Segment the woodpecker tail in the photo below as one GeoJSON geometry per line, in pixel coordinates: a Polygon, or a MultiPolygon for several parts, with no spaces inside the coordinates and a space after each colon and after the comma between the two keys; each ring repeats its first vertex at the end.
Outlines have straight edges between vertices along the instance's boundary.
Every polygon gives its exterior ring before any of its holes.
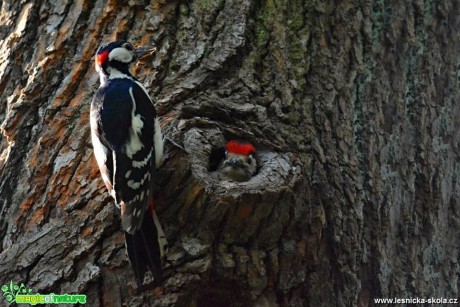
{"type": "Polygon", "coordinates": [[[161,267],[165,249],[167,248],[167,244],[165,236],[154,210],[150,210],[144,214],[144,219],[141,228],[134,234],[125,233],[125,240],[128,257],[134,270],[137,284],[139,288],[142,286],[145,273],[149,268],[154,278],[154,283],[158,286],[162,285],[162,272],[161,267]]]}

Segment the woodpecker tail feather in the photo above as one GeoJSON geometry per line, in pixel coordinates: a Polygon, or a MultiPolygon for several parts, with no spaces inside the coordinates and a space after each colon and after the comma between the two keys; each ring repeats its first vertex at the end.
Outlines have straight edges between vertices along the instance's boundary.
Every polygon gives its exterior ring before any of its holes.
{"type": "Polygon", "coordinates": [[[156,216],[155,214],[153,218],[148,212],[144,215],[144,219],[141,228],[136,233],[132,234],[125,232],[125,240],[128,257],[134,270],[137,284],[139,288],[142,286],[145,274],[148,268],[151,271],[154,278],[155,285],[160,286],[162,282],[161,264],[165,246],[162,246],[162,240],[159,235],[159,234],[165,237],[157,218],[154,220],[156,216]]]}
{"type": "Polygon", "coordinates": [[[168,243],[165,235],[162,228],[155,211],[153,210],[152,209],[152,214],[153,218],[157,231],[158,244],[159,244],[161,258],[162,262],[163,262],[165,255],[165,254],[168,249],[168,243]]]}

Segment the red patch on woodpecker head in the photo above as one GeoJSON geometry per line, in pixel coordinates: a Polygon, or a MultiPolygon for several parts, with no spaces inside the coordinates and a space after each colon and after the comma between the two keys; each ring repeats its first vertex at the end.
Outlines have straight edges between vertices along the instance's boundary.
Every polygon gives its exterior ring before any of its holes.
{"type": "Polygon", "coordinates": [[[96,64],[100,66],[102,66],[108,61],[109,55],[109,51],[106,50],[99,54],[97,54],[96,59],[96,64]]]}
{"type": "Polygon", "coordinates": [[[227,152],[230,153],[247,156],[251,154],[254,154],[256,151],[253,145],[249,143],[241,143],[237,141],[228,141],[226,145],[227,152]]]}

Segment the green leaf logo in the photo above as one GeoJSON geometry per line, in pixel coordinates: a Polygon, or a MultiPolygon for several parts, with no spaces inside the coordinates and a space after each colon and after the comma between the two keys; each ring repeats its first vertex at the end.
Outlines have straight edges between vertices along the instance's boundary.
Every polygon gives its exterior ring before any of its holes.
{"type": "Polygon", "coordinates": [[[28,288],[27,289],[23,283],[19,284],[21,285],[16,285],[11,282],[13,281],[10,281],[9,285],[3,285],[1,288],[2,294],[5,298],[7,302],[12,303],[16,302],[16,295],[21,294],[31,293],[32,289],[28,288]]]}

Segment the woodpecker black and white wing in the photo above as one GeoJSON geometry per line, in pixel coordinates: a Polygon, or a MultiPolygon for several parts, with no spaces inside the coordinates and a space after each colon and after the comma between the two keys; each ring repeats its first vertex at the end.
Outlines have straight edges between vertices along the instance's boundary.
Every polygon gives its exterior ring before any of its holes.
{"type": "Polygon", "coordinates": [[[122,227],[128,233],[132,234],[140,229],[146,211],[153,192],[151,188],[152,175],[153,169],[152,167],[153,161],[149,159],[146,164],[139,168],[132,167],[132,162],[137,162],[127,157],[124,153],[114,152],[113,160],[114,168],[114,184],[113,188],[115,192],[117,204],[120,206],[122,227]]]}
{"type": "Polygon", "coordinates": [[[145,212],[152,197],[152,178],[155,167],[154,163],[156,154],[154,146],[154,142],[156,115],[153,104],[143,89],[134,81],[126,79],[114,79],[109,81],[98,92],[93,101],[95,108],[99,108],[99,118],[95,119],[100,142],[106,149],[101,150],[106,154],[104,168],[108,165],[107,161],[112,160],[112,170],[107,171],[112,189],[111,193],[120,207],[123,230],[131,234],[140,229],[145,212]],[[110,153],[112,157],[107,157],[110,153]]]}
{"type": "MultiPolygon", "coordinates": [[[[154,135],[153,133],[154,156],[155,166],[158,167],[161,163],[163,156],[164,145],[164,141],[161,129],[158,118],[155,112],[155,118],[153,122],[153,127],[154,135]]],[[[135,86],[133,86],[133,95],[136,100],[139,99],[143,101],[150,101],[150,103],[153,107],[153,103],[150,98],[145,88],[139,81],[135,80],[135,86]]],[[[139,106],[141,114],[150,112],[150,107],[143,104],[139,106]]]]}

